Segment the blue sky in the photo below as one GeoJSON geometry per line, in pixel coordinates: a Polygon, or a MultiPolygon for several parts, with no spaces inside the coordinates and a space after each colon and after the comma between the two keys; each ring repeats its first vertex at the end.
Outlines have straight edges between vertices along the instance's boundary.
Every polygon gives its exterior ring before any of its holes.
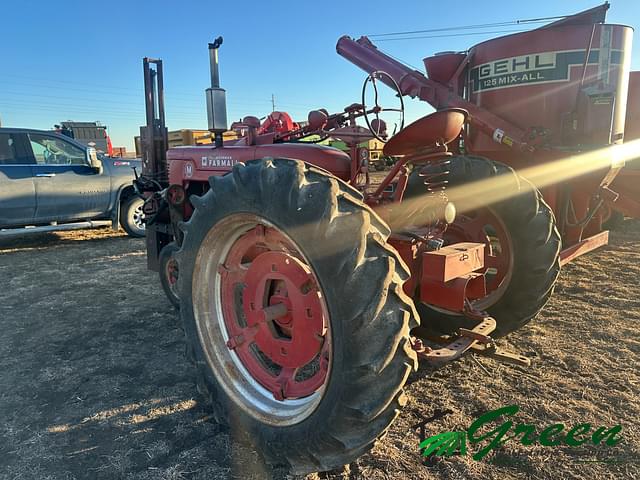
{"type": "MultiPolygon", "coordinates": [[[[251,114],[262,116],[271,111],[271,95],[275,95],[276,109],[288,111],[297,119],[305,119],[309,109],[324,107],[334,112],[359,99],[364,73],[335,53],[335,43],[342,34],[359,35],[497,22],[569,14],[599,5],[599,0],[517,2],[497,0],[489,3],[474,1],[378,1],[270,2],[134,1],[23,1],[4,4],[0,43],[0,118],[4,126],[48,129],[63,120],[90,121],[99,120],[107,126],[115,146],[133,147],[133,137],[144,122],[144,109],[141,59],[146,55],[164,60],[167,122],[169,129],[189,128],[206,129],[206,115],[203,92],[209,80],[207,43],[220,34],[225,38],[220,52],[222,85],[227,91],[230,120],[251,114]]],[[[378,47],[419,68],[423,57],[444,50],[464,50],[496,34],[381,42],[378,47]]],[[[640,3],[636,0],[612,0],[607,23],[621,23],[640,28],[640,3]]],[[[406,120],[412,120],[429,111],[428,105],[410,100],[406,120]]],[[[640,40],[635,33],[632,69],[640,70],[640,40]]]]}

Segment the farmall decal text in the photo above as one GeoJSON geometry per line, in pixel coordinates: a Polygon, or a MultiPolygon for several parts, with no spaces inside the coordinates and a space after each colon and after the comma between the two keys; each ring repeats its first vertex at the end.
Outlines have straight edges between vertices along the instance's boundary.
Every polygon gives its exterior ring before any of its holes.
{"type": "MultiPolygon", "coordinates": [[[[574,51],[548,52],[506,58],[483,64],[473,68],[470,73],[473,93],[477,92],[529,84],[569,81],[570,66],[580,66],[584,65],[585,50],[578,50],[574,51]]],[[[590,52],[588,64],[597,64],[599,60],[599,50],[595,49],[590,52]]],[[[620,50],[613,50],[611,57],[611,64],[620,64],[620,50]]]]}
{"type": "Polygon", "coordinates": [[[237,160],[228,155],[217,155],[215,156],[205,156],[201,157],[201,165],[203,168],[210,167],[230,167],[239,162],[237,160]]]}

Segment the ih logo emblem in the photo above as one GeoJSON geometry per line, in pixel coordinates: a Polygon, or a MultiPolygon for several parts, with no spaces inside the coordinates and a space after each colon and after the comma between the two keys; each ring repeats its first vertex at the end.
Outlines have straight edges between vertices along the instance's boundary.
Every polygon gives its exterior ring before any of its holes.
{"type": "Polygon", "coordinates": [[[191,178],[193,175],[193,166],[191,162],[187,162],[184,167],[184,174],[185,178],[191,178]]]}
{"type": "MultiPolygon", "coordinates": [[[[583,66],[587,50],[576,50],[574,51],[548,52],[505,58],[474,67],[470,72],[470,77],[473,93],[530,84],[558,82],[570,80],[570,66],[583,66]]],[[[589,55],[588,64],[599,64],[599,49],[592,49],[589,55]]],[[[621,64],[621,50],[612,50],[611,55],[611,64],[621,64]]]]}

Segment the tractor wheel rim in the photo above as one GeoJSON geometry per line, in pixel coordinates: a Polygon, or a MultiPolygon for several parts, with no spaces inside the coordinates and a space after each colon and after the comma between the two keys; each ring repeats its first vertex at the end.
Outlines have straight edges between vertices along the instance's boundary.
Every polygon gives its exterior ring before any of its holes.
{"type": "Polygon", "coordinates": [[[223,219],[210,230],[200,246],[194,270],[192,296],[197,329],[205,355],[218,381],[237,405],[262,422],[281,426],[299,423],[313,412],[323,397],[331,366],[331,336],[329,316],[319,282],[308,260],[291,238],[271,223],[253,214],[234,214],[223,219]]]}
{"type": "Polygon", "coordinates": [[[483,271],[487,277],[487,296],[471,302],[475,309],[483,311],[489,309],[500,300],[508,288],[513,274],[514,264],[514,253],[512,240],[507,228],[498,215],[490,208],[484,208],[475,211],[473,216],[461,214],[457,216],[456,221],[448,227],[447,232],[448,243],[467,242],[485,243],[485,267],[483,271]]]}
{"type": "Polygon", "coordinates": [[[132,211],[132,219],[133,223],[136,227],[137,228],[143,230],[145,229],[145,224],[144,220],[145,216],[143,210],[142,204],[138,206],[132,211]]]}

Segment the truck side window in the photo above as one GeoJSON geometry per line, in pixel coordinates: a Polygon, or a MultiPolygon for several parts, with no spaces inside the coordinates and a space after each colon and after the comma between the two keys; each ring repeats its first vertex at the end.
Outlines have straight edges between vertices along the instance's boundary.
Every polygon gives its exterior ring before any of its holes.
{"type": "Polygon", "coordinates": [[[14,144],[14,140],[10,134],[6,134],[0,133],[0,165],[12,164],[16,164],[18,159],[16,153],[14,144]]]}
{"type": "Polygon", "coordinates": [[[66,141],[50,136],[35,134],[29,134],[29,138],[31,145],[37,164],[58,165],[86,165],[87,163],[85,151],[66,141]]]}

